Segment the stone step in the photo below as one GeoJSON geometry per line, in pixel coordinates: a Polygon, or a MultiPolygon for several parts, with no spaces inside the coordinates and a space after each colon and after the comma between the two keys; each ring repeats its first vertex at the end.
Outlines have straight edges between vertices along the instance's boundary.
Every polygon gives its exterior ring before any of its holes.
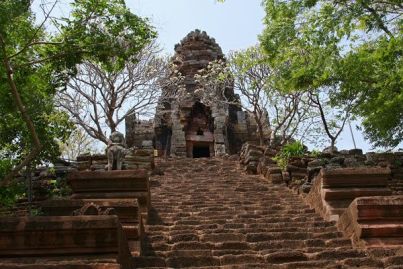
{"type": "Polygon", "coordinates": [[[361,239],[362,243],[362,245],[371,248],[381,247],[394,248],[401,248],[403,244],[403,238],[401,237],[374,237],[370,238],[363,238],[361,239]]]}
{"type": "Polygon", "coordinates": [[[101,262],[89,263],[85,261],[67,262],[63,261],[59,262],[54,262],[40,261],[37,263],[32,264],[26,263],[8,263],[0,262],[0,268],[5,269],[58,269],[62,268],[75,269],[106,269],[104,268],[113,269],[121,269],[121,266],[118,264],[113,262],[107,263],[109,262],[101,262]]]}
{"type": "Polygon", "coordinates": [[[316,253],[311,257],[310,258],[314,260],[340,260],[348,258],[362,258],[366,257],[366,255],[364,251],[357,250],[349,248],[338,248],[340,249],[325,250],[321,252],[317,253],[316,253]]]}
{"type": "MultiPolygon", "coordinates": [[[[168,160],[164,165],[168,168],[163,176],[156,177],[157,184],[152,184],[152,203],[155,214],[150,214],[149,223],[145,228],[148,245],[144,253],[150,260],[157,259],[156,263],[144,264],[142,268],[233,268],[269,268],[273,269],[304,268],[347,268],[356,267],[360,264],[369,268],[383,268],[383,260],[366,256],[364,252],[352,249],[350,239],[344,238],[337,229],[334,221],[326,221],[285,186],[272,184],[255,175],[244,175],[234,163],[216,159],[211,163],[207,160],[168,160]]],[[[377,178],[372,180],[371,187],[384,180],[377,178]]],[[[346,204],[333,208],[343,210],[350,204],[346,204]]],[[[340,178],[332,182],[336,184],[344,179],[340,178]]],[[[350,197],[343,199],[351,203],[350,197]]],[[[357,177],[357,181],[362,181],[357,177]]]]}
{"type": "Polygon", "coordinates": [[[197,267],[216,266],[220,266],[220,259],[216,257],[198,256],[188,257],[178,256],[174,256],[166,259],[166,266],[169,267],[177,268],[192,267],[197,267]]]}
{"type": "Polygon", "coordinates": [[[166,266],[165,259],[160,257],[140,256],[142,257],[132,257],[135,268],[156,268],[160,267],[162,268],[166,268],[166,266]]]}
{"type": "Polygon", "coordinates": [[[374,196],[386,196],[391,194],[391,192],[389,188],[383,187],[378,187],[374,188],[341,188],[323,189],[324,195],[324,199],[327,200],[341,200],[350,199],[352,200],[357,197],[374,196]]]}
{"type": "Polygon", "coordinates": [[[396,237],[396,238],[400,237],[403,243],[403,223],[399,221],[395,222],[397,223],[386,222],[382,223],[382,222],[371,223],[365,224],[360,224],[361,231],[361,235],[359,235],[363,238],[378,237],[396,237]]]}
{"type": "Polygon", "coordinates": [[[200,237],[200,241],[205,242],[215,242],[219,243],[224,242],[241,242],[246,240],[246,238],[244,234],[238,233],[212,233],[210,234],[205,234],[200,237]]]}

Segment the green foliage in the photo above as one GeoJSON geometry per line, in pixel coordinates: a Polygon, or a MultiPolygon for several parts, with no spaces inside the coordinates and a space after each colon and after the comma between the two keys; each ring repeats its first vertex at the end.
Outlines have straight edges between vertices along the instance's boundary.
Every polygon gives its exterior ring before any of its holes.
{"type": "Polygon", "coordinates": [[[34,208],[30,209],[30,216],[43,216],[44,214],[44,212],[40,209],[42,208],[34,208]]]}
{"type": "MultiPolygon", "coordinates": [[[[18,198],[22,196],[24,191],[24,187],[23,185],[16,182],[12,182],[7,188],[0,188],[0,208],[5,207],[9,207],[13,206],[18,198]]],[[[10,159],[2,158],[4,157],[0,154],[1,159],[0,160],[0,179],[3,178],[6,173],[12,168],[13,164],[13,163],[10,159]]]]}
{"type": "Polygon", "coordinates": [[[0,208],[5,207],[12,207],[16,202],[19,198],[23,197],[23,196],[25,192],[25,188],[23,183],[17,183],[13,182],[6,188],[1,188],[0,191],[0,208]]]}
{"type": "Polygon", "coordinates": [[[84,59],[96,62],[102,63],[105,68],[109,70],[117,70],[123,68],[125,61],[135,55],[147,44],[156,37],[156,33],[149,24],[147,20],[139,17],[131,12],[126,6],[124,0],[76,0],[72,3],[73,11],[70,18],[63,19],[67,23],[61,23],[60,27],[62,31],[61,35],[56,37],[56,40],[63,40],[63,45],[55,49],[52,53],[60,54],[60,52],[66,53],[75,57],[63,57],[59,63],[68,68],[74,68],[75,64],[84,60],[84,59]]]}
{"type": "Polygon", "coordinates": [[[321,153],[321,151],[315,149],[311,151],[309,155],[310,156],[314,158],[316,158],[320,157],[321,153]]]}
{"type": "Polygon", "coordinates": [[[51,187],[50,196],[53,198],[67,197],[71,195],[72,191],[70,187],[68,186],[66,178],[58,178],[50,181],[51,187]]]}
{"type": "Polygon", "coordinates": [[[277,74],[272,79],[272,84],[284,91],[316,90],[326,88],[335,89],[332,99],[333,104],[341,106],[347,103],[353,103],[353,114],[363,120],[363,125],[366,135],[375,146],[395,146],[403,140],[403,112],[402,91],[403,85],[402,58],[403,42],[402,37],[403,25],[402,16],[403,10],[400,1],[391,0],[387,1],[370,0],[347,1],[302,0],[265,0],[264,4],[266,11],[265,23],[266,27],[260,39],[263,46],[273,67],[277,70],[277,74]]]}
{"type": "Polygon", "coordinates": [[[131,13],[122,0],[78,0],[73,3],[73,11],[70,17],[59,21],[56,26],[61,32],[55,36],[45,31],[43,25],[36,25],[35,17],[30,8],[31,0],[2,0],[0,4],[0,36],[4,44],[0,44],[0,155],[9,165],[0,164],[0,178],[29,153],[33,146],[32,138],[16,106],[10,90],[10,83],[3,61],[7,59],[13,71],[13,78],[26,110],[32,121],[40,141],[44,147],[33,165],[45,161],[51,161],[60,155],[59,145],[60,141],[66,141],[72,130],[72,126],[67,115],[56,109],[54,99],[56,91],[65,86],[69,77],[75,74],[76,65],[85,60],[91,60],[102,63],[109,70],[122,68],[122,62],[133,56],[156,35],[154,31],[147,21],[131,13]]]}
{"type": "Polygon", "coordinates": [[[306,154],[307,150],[305,146],[299,141],[294,141],[296,142],[289,143],[283,146],[283,147],[279,153],[273,158],[277,163],[279,167],[283,170],[285,170],[287,166],[290,159],[290,158],[297,157],[302,157],[306,154]]]}

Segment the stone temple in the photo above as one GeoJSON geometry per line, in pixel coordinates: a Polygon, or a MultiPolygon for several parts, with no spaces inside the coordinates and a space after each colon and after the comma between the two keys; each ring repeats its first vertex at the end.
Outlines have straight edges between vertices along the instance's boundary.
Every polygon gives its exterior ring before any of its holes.
{"type": "MultiPolygon", "coordinates": [[[[246,112],[233,103],[239,103],[239,96],[234,93],[234,89],[230,87],[221,90],[225,95],[221,97],[222,101],[213,102],[208,105],[201,100],[194,91],[200,88],[194,77],[197,72],[207,67],[210,62],[217,60],[225,61],[225,57],[220,47],[213,38],[209,37],[204,31],[196,30],[189,33],[180,43],[175,46],[175,53],[171,60],[172,65],[171,76],[180,76],[183,82],[186,93],[185,99],[176,95],[176,89],[169,85],[162,90],[162,96],[157,107],[154,119],[146,121],[137,121],[134,115],[126,117],[126,136],[128,147],[141,146],[141,142],[145,140],[152,140],[154,148],[158,150],[160,156],[171,155],[189,157],[209,157],[224,154],[234,154],[239,152],[242,144],[247,141],[257,141],[256,125],[246,112]],[[232,101],[225,103],[224,98],[232,101]]],[[[220,96],[216,96],[214,100],[220,100],[220,96]]]]}

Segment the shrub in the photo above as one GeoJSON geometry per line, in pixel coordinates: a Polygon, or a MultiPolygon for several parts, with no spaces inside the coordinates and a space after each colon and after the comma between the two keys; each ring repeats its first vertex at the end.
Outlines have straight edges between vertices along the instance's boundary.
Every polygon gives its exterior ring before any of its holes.
{"type": "Polygon", "coordinates": [[[285,170],[288,164],[290,158],[297,157],[303,157],[304,155],[307,151],[306,147],[299,141],[294,141],[296,142],[289,143],[283,146],[283,147],[279,153],[273,158],[277,163],[279,167],[283,170],[285,170]]]}

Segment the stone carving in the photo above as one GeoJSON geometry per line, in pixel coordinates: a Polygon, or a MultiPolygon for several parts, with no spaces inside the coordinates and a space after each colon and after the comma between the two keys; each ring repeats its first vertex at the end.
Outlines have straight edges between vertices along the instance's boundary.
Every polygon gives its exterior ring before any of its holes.
{"type": "Polygon", "coordinates": [[[115,131],[110,136],[110,140],[107,149],[108,165],[108,169],[109,171],[114,170],[122,170],[122,165],[125,154],[126,148],[126,144],[124,136],[122,133],[115,131]]]}
{"type": "Polygon", "coordinates": [[[109,208],[103,209],[98,205],[94,203],[91,202],[91,203],[86,204],[82,207],[76,210],[74,210],[72,215],[75,216],[87,216],[94,215],[92,216],[105,215],[117,215],[116,210],[113,208],[109,208]]]}

